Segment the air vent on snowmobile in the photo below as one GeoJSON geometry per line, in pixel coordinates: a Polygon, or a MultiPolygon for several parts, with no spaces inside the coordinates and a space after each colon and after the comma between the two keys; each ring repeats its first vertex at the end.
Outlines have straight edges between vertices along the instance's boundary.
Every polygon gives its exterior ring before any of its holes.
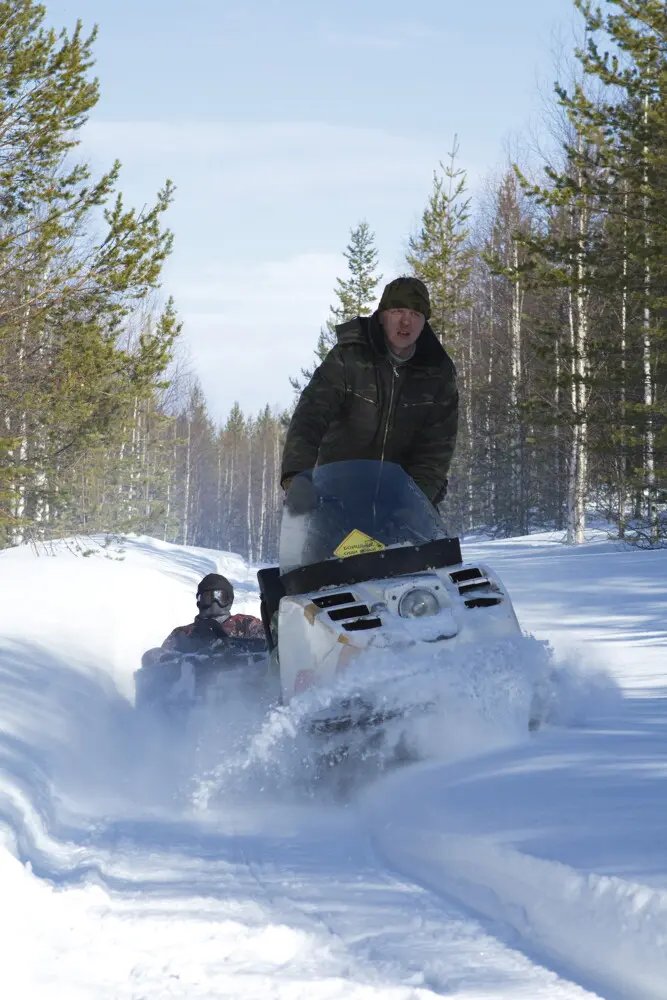
{"type": "Polygon", "coordinates": [[[451,581],[457,585],[474,579],[478,579],[483,577],[482,572],[477,568],[471,568],[469,569],[465,569],[451,573],[450,576],[451,581]]]}
{"type": "Polygon", "coordinates": [[[490,582],[487,577],[483,577],[476,582],[459,585],[459,592],[462,596],[475,590],[483,589],[487,587],[491,586],[490,582]]]}
{"type": "Polygon", "coordinates": [[[335,609],[328,612],[329,618],[333,621],[340,621],[346,619],[358,618],[370,614],[370,609],[365,605],[354,604],[356,605],[335,609]]]}
{"type": "Polygon", "coordinates": [[[347,592],[343,593],[330,594],[325,596],[312,599],[312,603],[322,609],[340,605],[351,604],[355,602],[355,598],[353,594],[347,592]]]}
{"type": "Polygon", "coordinates": [[[502,597],[485,597],[480,596],[464,601],[466,608],[481,608],[494,606],[503,603],[502,597]]]}
{"type": "Polygon", "coordinates": [[[382,623],[381,618],[360,618],[358,620],[343,624],[343,628],[347,631],[361,631],[381,627],[382,623]]]}
{"type": "Polygon", "coordinates": [[[503,597],[497,585],[490,580],[478,567],[475,567],[454,572],[450,574],[450,578],[457,586],[467,608],[477,608],[494,606],[503,603],[503,597]],[[470,594],[475,591],[497,592],[500,596],[478,596],[465,599],[466,595],[470,594]]]}

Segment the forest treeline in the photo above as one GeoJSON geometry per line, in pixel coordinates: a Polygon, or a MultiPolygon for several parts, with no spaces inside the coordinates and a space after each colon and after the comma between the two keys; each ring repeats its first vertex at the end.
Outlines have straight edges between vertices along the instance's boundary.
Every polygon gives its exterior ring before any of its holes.
{"type": "MultiPolygon", "coordinates": [[[[555,90],[551,124],[558,137],[545,163],[510,163],[472,202],[456,144],[434,171],[432,188],[416,231],[409,235],[404,271],[425,279],[433,298],[431,324],[457,365],[461,397],[460,435],[443,516],[452,533],[482,531],[506,537],[545,528],[561,529],[573,543],[583,539],[587,518],[599,517],[636,545],[667,545],[667,9],[661,0],[607,0],[607,14],[576,0],[586,41],[574,54],[576,70],[555,90]]],[[[119,189],[119,163],[97,178],[76,157],[78,136],[100,93],[92,74],[95,36],[78,25],[72,33],[49,31],[42,7],[30,0],[0,2],[0,546],[75,534],[145,532],[170,541],[238,551],[257,562],[276,558],[281,503],[280,456],[289,412],[243,413],[233,399],[223,426],[212,421],[200,385],[177,364],[181,327],[175,306],[160,289],[162,268],[173,242],[165,220],[173,192],[169,180],[141,212],[127,206],[119,189]]],[[[294,381],[295,391],[334,342],[334,324],[374,309],[385,277],[379,274],[375,233],[367,219],[352,224],[329,315],[294,381]]]]}

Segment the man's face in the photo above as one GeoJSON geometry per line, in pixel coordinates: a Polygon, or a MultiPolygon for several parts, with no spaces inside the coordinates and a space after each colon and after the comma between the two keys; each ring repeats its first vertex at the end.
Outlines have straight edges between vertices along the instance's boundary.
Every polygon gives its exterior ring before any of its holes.
{"type": "Polygon", "coordinates": [[[410,309],[400,308],[396,308],[383,311],[379,316],[384,329],[387,340],[393,351],[399,356],[409,352],[421,333],[425,323],[425,318],[423,314],[410,309]]]}

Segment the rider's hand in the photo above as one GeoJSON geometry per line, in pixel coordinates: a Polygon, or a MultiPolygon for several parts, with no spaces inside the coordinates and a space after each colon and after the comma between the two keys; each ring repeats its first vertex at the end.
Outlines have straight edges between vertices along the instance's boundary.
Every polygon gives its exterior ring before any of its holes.
{"type": "Polygon", "coordinates": [[[437,509],[439,504],[444,500],[447,494],[448,490],[448,479],[445,479],[440,489],[432,501],[433,506],[437,509]]]}
{"type": "Polygon", "coordinates": [[[318,494],[311,480],[305,476],[295,476],[292,480],[287,489],[285,500],[285,506],[290,513],[296,515],[304,514],[314,509],[317,504],[318,494]]]}

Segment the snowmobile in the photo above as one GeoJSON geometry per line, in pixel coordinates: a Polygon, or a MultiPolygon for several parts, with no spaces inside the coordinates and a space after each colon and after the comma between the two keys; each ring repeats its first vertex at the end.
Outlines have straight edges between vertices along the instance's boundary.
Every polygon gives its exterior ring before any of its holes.
{"type": "MultiPolygon", "coordinates": [[[[407,663],[422,651],[441,651],[444,669],[449,651],[467,644],[522,635],[510,598],[498,576],[487,565],[463,561],[459,539],[448,535],[436,509],[400,466],[387,462],[356,460],[325,465],[294,477],[287,493],[281,529],[279,565],[258,571],[264,625],[271,657],[278,670],[283,705],[309,689],[331,687],[354,664],[363,664],[364,653],[386,649],[404,652],[407,663]]],[[[363,730],[372,742],[398,709],[388,709],[369,700],[361,693],[332,703],[309,719],[311,731],[329,739],[336,733],[337,753],[346,754],[348,732],[363,730]]]]}
{"type": "Polygon", "coordinates": [[[143,654],[140,668],[135,674],[135,703],[137,708],[156,707],[164,709],[171,714],[187,711],[196,704],[211,703],[225,699],[225,690],[231,684],[252,689],[264,685],[268,666],[268,652],[266,643],[262,638],[226,637],[192,652],[167,651],[161,648],[150,649],[143,654]]]}

